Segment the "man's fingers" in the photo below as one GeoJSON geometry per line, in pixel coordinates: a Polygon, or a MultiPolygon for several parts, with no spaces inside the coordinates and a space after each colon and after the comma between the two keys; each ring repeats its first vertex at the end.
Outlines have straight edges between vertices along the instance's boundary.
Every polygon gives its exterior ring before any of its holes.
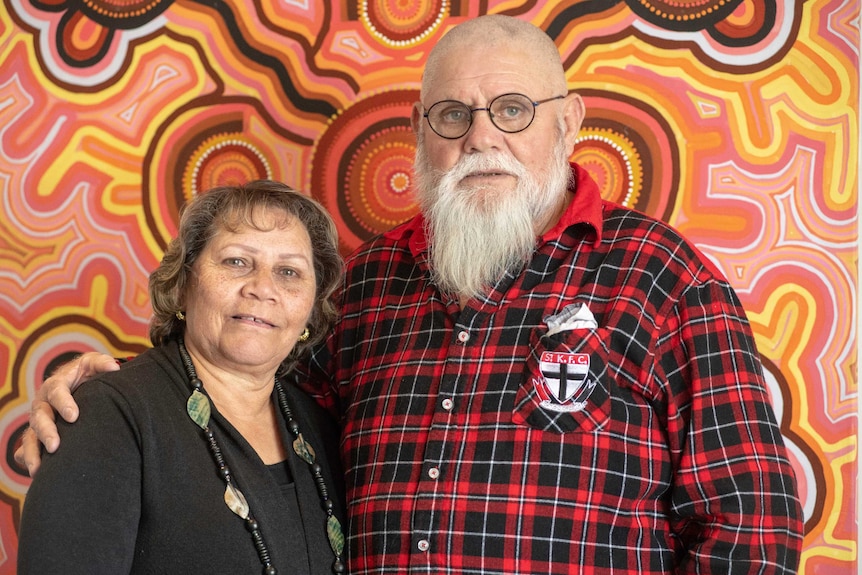
{"type": "MultiPolygon", "coordinates": [[[[68,422],[74,422],[78,416],[78,408],[70,393],[82,383],[96,374],[120,369],[115,360],[109,355],[93,352],[89,352],[84,354],[77,359],[62,366],[49,377],[45,381],[39,390],[37,398],[47,402],[68,422]]],[[[42,438],[40,430],[36,429],[37,435],[42,438]]]]}
{"type": "MultiPolygon", "coordinates": [[[[69,387],[67,382],[52,378],[45,381],[42,396],[48,405],[37,405],[35,401],[31,411],[31,428],[33,425],[33,415],[44,409],[48,411],[55,410],[67,422],[74,422],[78,416],[78,407],[72,396],[71,391],[75,387],[69,387]]],[[[53,412],[51,415],[51,423],[54,424],[53,412]]],[[[37,428],[37,433],[41,440],[42,436],[37,428]]]]}
{"type": "Polygon", "coordinates": [[[30,428],[22,437],[22,447],[15,452],[16,461],[20,457],[31,476],[37,471],[40,465],[41,457],[39,442],[43,443],[47,452],[52,453],[59,448],[60,439],[56,425],[55,409],[66,422],[73,422],[79,417],[79,409],[72,396],[72,391],[95,374],[120,369],[113,358],[104,354],[89,352],[62,366],[43,382],[31,404],[29,423],[30,428]]]}
{"type": "Polygon", "coordinates": [[[41,461],[40,452],[40,445],[35,433],[30,429],[26,429],[21,438],[22,443],[20,447],[15,451],[14,456],[16,463],[22,467],[26,467],[30,476],[33,477],[39,469],[41,461]]]}
{"type": "Polygon", "coordinates": [[[73,390],[84,381],[100,373],[118,370],[120,368],[115,358],[105,354],[93,352],[89,352],[81,356],[77,376],[78,376],[71,388],[73,390]]]}
{"type": "MultiPolygon", "coordinates": [[[[37,456],[38,454],[38,441],[43,444],[48,452],[53,453],[59,447],[59,437],[56,425],[54,411],[50,404],[43,401],[34,400],[31,405],[29,424],[30,428],[28,432],[23,435],[24,444],[26,447],[28,436],[35,436],[37,443],[37,456]]],[[[25,452],[25,458],[31,454],[25,452]]]]}

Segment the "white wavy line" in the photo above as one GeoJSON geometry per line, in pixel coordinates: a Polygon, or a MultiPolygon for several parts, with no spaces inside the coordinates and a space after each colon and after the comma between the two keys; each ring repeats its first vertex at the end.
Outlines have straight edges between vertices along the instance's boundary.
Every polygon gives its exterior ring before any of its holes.
{"type": "Polygon", "coordinates": [[[102,69],[84,68],[68,71],[65,64],[57,62],[55,58],[56,54],[53,49],[51,44],[54,40],[54,36],[51,32],[51,22],[46,19],[35,17],[26,10],[21,9],[20,0],[14,0],[6,4],[11,6],[20,19],[36,30],[39,48],[49,74],[66,83],[77,86],[90,87],[98,85],[107,81],[116,76],[121,69],[126,59],[130,43],[135,40],[147,36],[164,27],[168,23],[168,19],[163,15],[159,15],[149,22],[137,28],[126,30],[117,30],[114,35],[114,42],[116,46],[116,51],[102,69]]]}
{"type": "Polygon", "coordinates": [[[847,23],[851,25],[855,24],[855,29],[857,33],[856,43],[854,44],[844,33],[840,32],[834,27],[833,23],[838,14],[845,14],[854,10],[859,10],[856,6],[859,0],[846,0],[838,8],[829,11],[826,21],[827,23],[827,28],[835,37],[840,39],[850,50],[854,54],[858,57],[860,53],[858,42],[859,41],[858,34],[860,31],[860,13],[856,11],[856,18],[847,23]]]}
{"type": "Polygon", "coordinates": [[[775,21],[779,28],[777,36],[767,44],[754,51],[749,47],[734,50],[730,52],[718,50],[713,46],[704,32],[680,32],[660,28],[640,18],[634,18],[633,27],[653,37],[674,42],[691,42],[700,47],[710,58],[732,66],[742,67],[760,64],[775,56],[778,52],[787,42],[790,37],[792,21],[792,11],[787,11],[784,19],[775,21]]]}
{"type": "MultiPolygon", "coordinates": [[[[802,466],[802,471],[805,476],[808,489],[806,496],[802,497],[804,521],[807,521],[814,513],[816,501],[816,481],[810,459],[794,442],[782,434],[783,439],[788,450],[802,466]]],[[[770,394],[771,402],[776,418],[779,423],[783,420],[784,398],[777,380],[771,371],[764,369],[765,381],[770,394]]]]}

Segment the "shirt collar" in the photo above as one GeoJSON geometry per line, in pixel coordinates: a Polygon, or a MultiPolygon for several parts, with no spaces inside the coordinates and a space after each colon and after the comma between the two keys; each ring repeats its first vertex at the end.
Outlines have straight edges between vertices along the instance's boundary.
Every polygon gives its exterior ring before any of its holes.
{"type": "MultiPolygon", "coordinates": [[[[598,246],[601,242],[602,213],[603,203],[599,189],[597,184],[585,169],[575,163],[571,163],[574,184],[568,189],[574,195],[565,211],[557,223],[540,238],[540,243],[545,243],[559,238],[568,227],[579,224],[585,224],[590,227],[590,231],[593,235],[593,247],[598,246]]],[[[385,233],[384,237],[396,241],[407,238],[410,251],[414,257],[427,250],[427,243],[425,235],[425,220],[422,214],[418,214],[405,223],[385,233]]]]}
{"type": "Polygon", "coordinates": [[[601,236],[603,203],[598,185],[584,168],[575,163],[571,163],[574,184],[569,189],[573,197],[559,221],[540,238],[540,243],[544,243],[558,239],[568,227],[579,224],[585,224],[590,227],[590,231],[593,235],[593,246],[597,247],[601,242],[601,236]]]}

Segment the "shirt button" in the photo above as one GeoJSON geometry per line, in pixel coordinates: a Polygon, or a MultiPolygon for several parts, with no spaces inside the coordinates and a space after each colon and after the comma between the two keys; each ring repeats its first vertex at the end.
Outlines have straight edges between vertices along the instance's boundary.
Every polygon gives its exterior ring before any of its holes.
{"type": "Polygon", "coordinates": [[[430,545],[428,541],[423,539],[423,540],[418,541],[418,542],[417,546],[419,550],[423,552],[427,551],[430,547],[430,545]]]}
{"type": "Polygon", "coordinates": [[[458,339],[461,343],[465,343],[469,341],[470,337],[469,333],[466,331],[463,331],[459,332],[457,337],[458,339]]]}
{"type": "Polygon", "coordinates": [[[448,411],[451,411],[454,405],[454,403],[451,399],[447,398],[442,400],[442,408],[448,411]]]}
{"type": "Polygon", "coordinates": [[[432,479],[436,479],[439,477],[440,473],[439,468],[435,467],[433,467],[428,470],[428,476],[432,479]]]}

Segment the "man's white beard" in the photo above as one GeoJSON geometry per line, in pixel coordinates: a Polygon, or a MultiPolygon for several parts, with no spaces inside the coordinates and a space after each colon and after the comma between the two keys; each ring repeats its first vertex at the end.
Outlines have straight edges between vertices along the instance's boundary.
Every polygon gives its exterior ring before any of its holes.
{"type": "Polygon", "coordinates": [[[539,225],[561,208],[571,176],[563,138],[559,136],[545,173],[536,178],[511,154],[500,152],[485,154],[465,154],[449,172],[434,171],[430,167],[422,140],[418,139],[415,164],[417,197],[426,222],[432,278],[443,292],[465,298],[471,298],[484,294],[507,272],[517,273],[529,260],[535,249],[539,225]],[[502,171],[517,176],[517,185],[513,191],[499,191],[489,187],[458,187],[467,173],[502,171]]]}

